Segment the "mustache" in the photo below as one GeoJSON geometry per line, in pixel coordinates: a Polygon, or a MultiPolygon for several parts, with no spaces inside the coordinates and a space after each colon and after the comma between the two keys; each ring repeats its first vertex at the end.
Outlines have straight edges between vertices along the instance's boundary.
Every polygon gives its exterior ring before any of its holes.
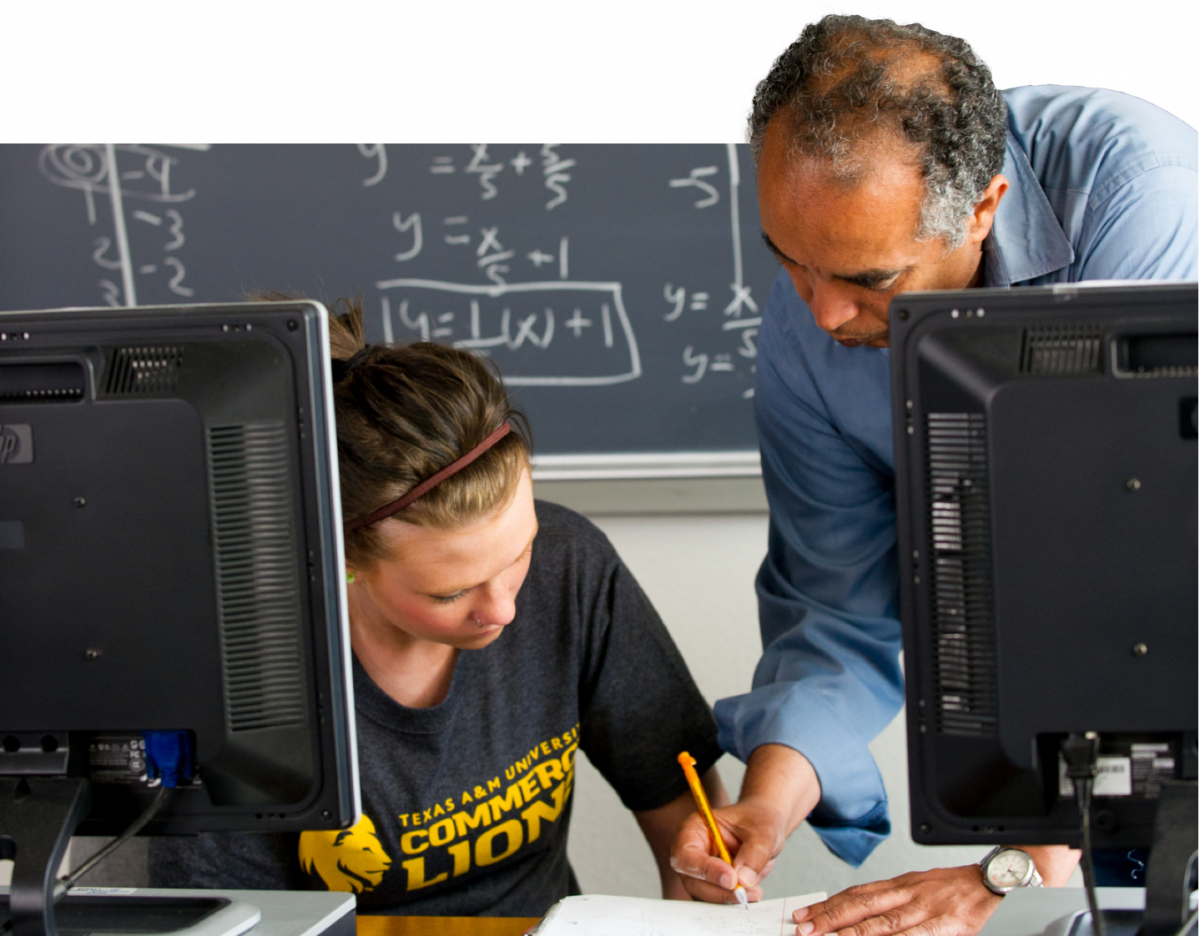
{"type": "Polygon", "coordinates": [[[867,341],[887,337],[889,333],[887,327],[869,331],[857,332],[851,332],[839,330],[830,333],[831,337],[839,341],[867,341]]]}

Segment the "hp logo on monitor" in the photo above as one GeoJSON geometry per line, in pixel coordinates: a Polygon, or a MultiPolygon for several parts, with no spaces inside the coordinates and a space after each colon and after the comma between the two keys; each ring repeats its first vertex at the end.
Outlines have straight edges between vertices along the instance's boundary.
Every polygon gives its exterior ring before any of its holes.
{"type": "Polygon", "coordinates": [[[29,463],[33,462],[33,446],[32,427],[28,424],[0,424],[0,465],[29,463]]]}

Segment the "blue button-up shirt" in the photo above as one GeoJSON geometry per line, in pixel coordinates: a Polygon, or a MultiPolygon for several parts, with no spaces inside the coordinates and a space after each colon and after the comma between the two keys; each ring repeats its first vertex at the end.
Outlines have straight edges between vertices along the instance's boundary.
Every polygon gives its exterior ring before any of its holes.
{"type": "MultiPolygon", "coordinates": [[[[890,831],[886,792],[867,744],[893,719],[902,704],[889,362],[887,349],[844,348],[819,328],[786,274],[780,273],[765,309],[759,340],[755,408],[770,517],[768,554],[756,580],[764,651],[749,693],[716,703],[721,745],[744,761],[757,746],[773,742],[796,748],[814,764],[823,798],[808,820],[833,852],[857,867],[890,831]]],[[[984,286],[1020,286],[1102,279],[1197,279],[1197,132],[1176,118],[1135,97],[1104,90],[1046,86],[1004,91],[1009,113],[1004,174],[1010,183],[984,247],[984,286]]]]}

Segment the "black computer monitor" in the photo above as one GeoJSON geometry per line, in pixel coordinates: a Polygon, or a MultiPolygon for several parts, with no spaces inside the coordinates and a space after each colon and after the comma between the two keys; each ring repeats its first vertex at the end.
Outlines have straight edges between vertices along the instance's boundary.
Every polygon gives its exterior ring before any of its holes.
{"type": "Polygon", "coordinates": [[[1065,777],[1059,745],[1071,733],[1098,732],[1100,761],[1092,801],[1092,845],[1100,849],[1150,845],[1159,795],[1166,781],[1196,778],[1197,676],[1197,286],[1128,284],[909,294],[894,299],[890,317],[900,597],[904,636],[912,837],[917,843],[1080,844],[1080,820],[1072,785],[1065,777]]]}
{"type": "Polygon", "coordinates": [[[15,857],[11,900],[15,922],[39,885],[47,891],[70,834],[118,835],[148,808],[163,778],[178,785],[144,829],[148,833],[183,834],[209,830],[292,830],[348,827],[360,814],[326,309],[314,302],[290,302],[174,307],[0,312],[0,857],[15,857]]]}

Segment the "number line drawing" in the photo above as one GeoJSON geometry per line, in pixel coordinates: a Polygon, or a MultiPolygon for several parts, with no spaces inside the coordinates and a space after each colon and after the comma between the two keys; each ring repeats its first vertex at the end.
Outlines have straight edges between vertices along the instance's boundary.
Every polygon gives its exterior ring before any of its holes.
{"type": "Polygon", "coordinates": [[[729,167],[730,185],[730,208],[734,265],[734,281],[731,285],[735,296],[725,310],[725,314],[739,316],[743,303],[756,313],[758,309],[750,295],[750,288],[743,284],[743,261],[741,244],[738,193],[740,177],[736,144],[726,144],[729,167]]]}
{"type": "Polygon", "coordinates": [[[133,272],[123,208],[122,191],[117,165],[115,145],[110,143],[105,146],[108,164],[109,191],[114,215],[114,227],[119,253],[126,306],[136,306],[137,302],[133,276],[133,272]]]}
{"type": "MultiPolygon", "coordinates": [[[[84,196],[89,226],[97,223],[95,194],[107,192],[113,215],[113,238],[99,237],[94,240],[93,262],[105,269],[121,270],[121,289],[110,279],[99,280],[108,305],[130,307],[138,305],[134,274],[151,275],[159,271],[159,263],[133,263],[125,210],[126,199],[139,199],[171,204],[188,201],[196,195],[194,188],[180,193],[171,191],[171,170],[177,159],[157,149],[138,144],[109,144],[53,144],[43,147],[38,156],[38,168],[47,181],[59,186],[81,190],[84,196]],[[129,159],[142,159],[141,169],[121,171],[118,153],[129,159]],[[109,247],[116,244],[118,259],[110,260],[106,255],[109,247]]],[[[177,209],[169,208],[162,213],[171,221],[168,231],[172,239],[162,248],[167,253],[184,245],[183,217],[177,209]]],[[[176,270],[167,287],[175,294],[192,297],[194,290],[181,284],[185,274],[182,261],[168,257],[164,263],[176,270]]],[[[163,216],[147,211],[132,211],[132,219],[158,227],[163,225],[163,216]]],[[[204,152],[211,148],[206,143],[178,146],[182,149],[204,152]]]]}
{"type": "MultiPolygon", "coordinates": [[[[506,375],[504,383],[514,386],[603,386],[630,381],[642,376],[642,367],[636,338],[622,299],[622,285],[618,282],[549,281],[512,284],[478,285],[423,279],[404,278],[378,281],[376,289],[409,292],[424,290],[463,296],[496,299],[551,293],[565,294],[573,305],[579,293],[603,295],[600,309],[605,347],[615,348],[617,334],[623,338],[629,361],[618,372],[599,375],[506,375]]],[[[480,301],[473,299],[470,304],[471,338],[454,341],[454,346],[484,350],[506,346],[513,351],[527,340],[535,347],[546,350],[554,336],[553,310],[545,308],[546,328],[541,336],[532,331],[537,315],[526,316],[516,322],[517,332],[515,336],[510,332],[514,316],[509,308],[503,310],[498,336],[482,337],[480,301]]],[[[428,314],[423,312],[414,320],[408,314],[408,299],[400,301],[401,320],[407,327],[428,328],[428,314]]],[[[383,328],[385,341],[395,342],[389,297],[383,296],[383,328]]]]}
{"type": "MultiPolygon", "coordinates": [[[[757,355],[756,339],[762,319],[752,293],[752,287],[746,283],[740,225],[740,172],[737,144],[725,144],[728,173],[729,220],[732,254],[732,280],[729,284],[732,297],[723,310],[722,332],[738,331],[741,337],[740,345],[734,349],[741,358],[753,361],[757,355]]],[[[732,352],[712,353],[697,351],[696,347],[690,344],[684,348],[683,359],[685,371],[680,378],[684,384],[699,383],[708,372],[737,373],[732,352]]],[[[679,320],[684,310],[702,312],[707,310],[713,297],[707,292],[697,290],[691,294],[690,301],[685,286],[666,282],[662,295],[670,308],[662,318],[669,323],[679,320]]],[[[719,171],[716,164],[691,168],[688,177],[669,179],[668,184],[673,189],[696,188],[710,196],[691,204],[694,209],[704,209],[719,203],[719,193],[714,185],[703,180],[717,175],[719,171]]],[[[753,386],[743,390],[742,397],[749,400],[753,395],[753,386]]],[[[755,369],[752,364],[749,370],[752,375],[755,369]]]]}

